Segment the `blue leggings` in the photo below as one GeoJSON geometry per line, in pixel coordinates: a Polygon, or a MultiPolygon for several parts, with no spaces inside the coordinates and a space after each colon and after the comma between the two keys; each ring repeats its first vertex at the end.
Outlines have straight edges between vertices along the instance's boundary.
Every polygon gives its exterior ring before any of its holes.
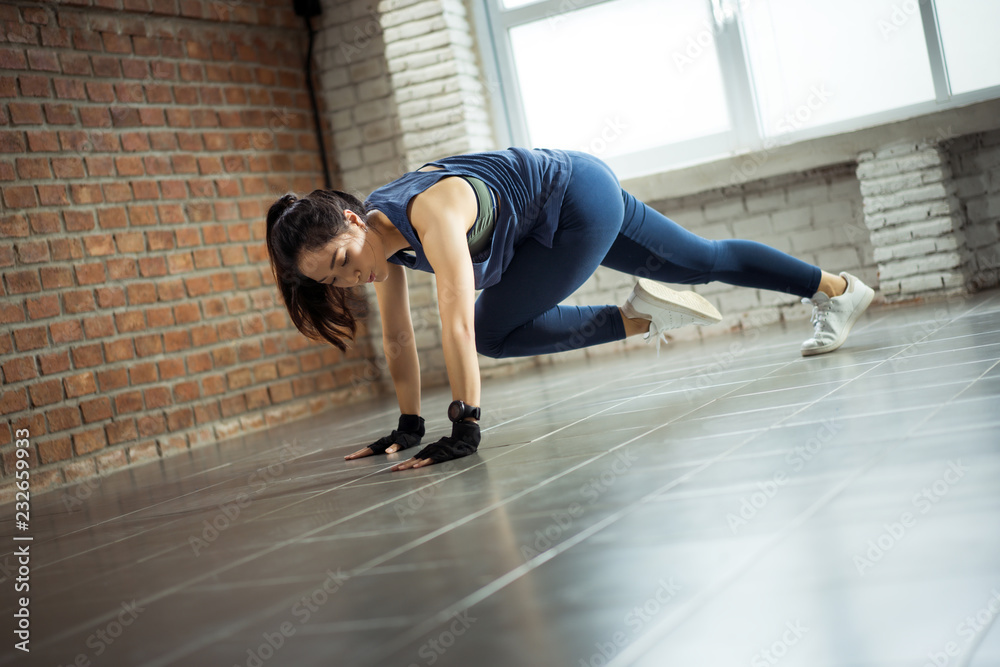
{"type": "Polygon", "coordinates": [[[626,333],[617,305],[576,307],[558,305],[593,275],[598,266],[605,266],[624,273],[674,284],[702,284],[715,281],[812,297],[820,283],[821,269],[763,244],[746,240],[706,240],[688,231],[622,189],[616,176],[604,162],[583,152],[569,151],[574,166],[551,249],[530,238],[515,248],[514,255],[499,283],[482,291],[475,304],[476,347],[481,354],[493,358],[536,355],[569,350],[625,339],[626,333]]]}

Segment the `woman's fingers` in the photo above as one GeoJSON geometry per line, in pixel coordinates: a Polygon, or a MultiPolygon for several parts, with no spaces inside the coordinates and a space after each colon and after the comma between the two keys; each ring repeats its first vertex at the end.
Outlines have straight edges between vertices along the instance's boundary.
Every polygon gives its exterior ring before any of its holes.
{"type": "Polygon", "coordinates": [[[396,471],[408,469],[415,460],[416,459],[411,459],[404,461],[393,466],[389,471],[396,471]]]}
{"type": "Polygon", "coordinates": [[[345,456],[345,459],[349,460],[369,456],[373,454],[371,447],[366,447],[353,453],[345,456]]]}
{"type": "Polygon", "coordinates": [[[396,471],[424,467],[433,464],[433,459],[422,459],[412,458],[395,465],[389,471],[396,471]]]}
{"type": "MultiPolygon", "coordinates": [[[[350,460],[364,457],[372,455],[374,453],[371,447],[366,447],[353,453],[345,456],[345,460],[350,460]]],[[[389,454],[397,452],[402,447],[397,443],[386,448],[385,453],[389,454]]]]}

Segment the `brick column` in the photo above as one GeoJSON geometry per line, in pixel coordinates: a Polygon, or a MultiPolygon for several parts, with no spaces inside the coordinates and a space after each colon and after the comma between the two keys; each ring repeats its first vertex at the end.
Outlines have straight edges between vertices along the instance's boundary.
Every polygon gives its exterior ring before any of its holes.
{"type": "MultiPolygon", "coordinates": [[[[488,102],[474,48],[473,31],[462,0],[383,0],[379,6],[386,62],[399,121],[399,140],[407,169],[413,170],[432,160],[456,154],[497,149],[488,113],[488,102]]],[[[436,284],[432,275],[410,275],[411,307],[421,365],[422,383],[427,386],[448,384],[441,343],[436,284]]],[[[480,357],[480,365],[487,377],[487,369],[515,364],[518,360],[493,360],[480,357]]]]}
{"type": "Polygon", "coordinates": [[[478,62],[473,47],[474,41],[465,6],[460,0],[385,0],[380,4],[381,22],[384,32],[385,54],[399,115],[403,144],[409,168],[416,169],[427,161],[455,154],[495,149],[478,62]]]}
{"type": "Polygon", "coordinates": [[[404,162],[398,138],[398,121],[385,59],[383,38],[379,15],[368,0],[324,0],[323,22],[314,50],[325,103],[330,112],[329,121],[332,127],[335,158],[341,169],[342,177],[341,189],[352,192],[362,198],[378,187],[398,177],[403,172],[404,162]]]}
{"type": "Polygon", "coordinates": [[[879,268],[880,289],[888,301],[900,301],[916,297],[967,291],[970,262],[963,231],[964,217],[956,192],[947,150],[937,144],[909,142],[892,145],[859,154],[857,172],[864,201],[864,217],[874,248],[874,256],[879,268]]]}

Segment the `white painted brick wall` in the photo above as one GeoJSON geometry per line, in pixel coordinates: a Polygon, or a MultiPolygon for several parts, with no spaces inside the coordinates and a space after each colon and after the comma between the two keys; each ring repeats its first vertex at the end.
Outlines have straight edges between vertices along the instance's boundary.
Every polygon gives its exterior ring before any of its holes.
{"type": "Polygon", "coordinates": [[[731,217],[736,219],[732,222],[733,238],[743,238],[754,239],[771,234],[774,231],[771,224],[771,218],[770,214],[762,214],[746,216],[741,217],[742,205],[740,210],[734,212],[731,217]]]}
{"type": "MultiPolygon", "coordinates": [[[[406,169],[415,169],[432,160],[451,155],[497,148],[488,111],[489,102],[482,82],[466,6],[459,0],[425,0],[418,2],[403,0],[383,0],[380,5],[384,32],[386,70],[389,74],[398,119],[400,152],[404,156],[406,169]]],[[[411,307],[422,315],[420,321],[425,330],[418,338],[424,386],[446,383],[447,377],[441,345],[435,290],[431,289],[415,304],[411,296],[411,307]]],[[[482,357],[480,365],[483,377],[502,372],[502,368],[533,363],[531,359],[492,360],[482,357]]],[[[426,284],[434,284],[431,276],[426,284]]]]}
{"type": "Polygon", "coordinates": [[[910,142],[900,143],[860,154],[857,171],[864,200],[865,221],[876,245],[873,256],[878,265],[884,293],[892,300],[920,296],[966,283],[972,261],[962,229],[963,215],[951,164],[951,157],[944,146],[910,142]],[[956,275],[948,276],[948,268],[956,275]]]}
{"type": "Polygon", "coordinates": [[[786,233],[796,230],[810,228],[814,222],[812,218],[813,212],[812,207],[806,206],[798,206],[793,208],[790,207],[771,213],[772,226],[775,232],[786,233]]]}
{"type": "MultiPolygon", "coordinates": [[[[363,198],[373,190],[431,159],[478,149],[493,149],[486,99],[478,82],[479,73],[465,6],[460,0],[385,0],[376,7],[376,1],[354,0],[324,0],[324,10],[314,53],[334,143],[333,161],[340,169],[341,182],[335,186],[363,198]]],[[[411,306],[424,385],[429,387],[447,382],[442,352],[434,276],[419,272],[408,272],[411,306]]],[[[369,334],[378,356],[371,363],[386,369],[381,343],[381,324],[373,288],[367,288],[369,306],[369,334]]],[[[384,372],[383,386],[391,392],[391,380],[384,372]]]]}
{"type": "Polygon", "coordinates": [[[329,122],[333,130],[334,157],[341,170],[342,188],[363,197],[384,182],[386,167],[372,168],[375,163],[393,162],[393,178],[402,172],[404,162],[399,140],[398,122],[384,55],[383,29],[373,0],[325,0],[314,54],[329,122]]]}
{"type": "Polygon", "coordinates": [[[861,181],[896,175],[929,167],[933,168],[940,165],[940,158],[936,150],[932,147],[922,147],[918,148],[913,144],[903,144],[879,151],[869,151],[860,155],[857,176],[861,181]]]}
{"type": "Polygon", "coordinates": [[[950,142],[949,148],[956,186],[956,190],[966,217],[965,236],[972,263],[970,281],[972,289],[982,289],[1000,284],[1000,129],[963,137],[950,142]]]}
{"type": "Polygon", "coordinates": [[[787,208],[787,197],[784,189],[777,190],[750,194],[745,197],[745,204],[748,212],[753,213],[777,211],[787,208]]]}
{"type": "MultiPolygon", "coordinates": [[[[384,30],[375,3],[362,0],[325,0],[323,22],[314,51],[329,121],[333,131],[334,161],[339,165],[342,183],[338,187],[363,199],[374,189],[398,177],[406,168],[406,159],[388,65],[385,58],[384,30]]],[[[436,357],[430,352],[441,347],[432,276],[412,272],[407,275],[411,294],[411,309],[418,349],[427,372],[422,379],[429,386],[442,381],[440,370],[433,367],[436,357]]],[[[381,342],[382,330],[374,290],[368,286],[369,319],[368,326],[375,358],[370,362],[382,370],[386,368],[381,342]]],[[[381,377],[383,388],[391,392],[391,380],[386,370],[381,377]]],[[[418,2],[412,10],[422,11],[418,2]]]]}

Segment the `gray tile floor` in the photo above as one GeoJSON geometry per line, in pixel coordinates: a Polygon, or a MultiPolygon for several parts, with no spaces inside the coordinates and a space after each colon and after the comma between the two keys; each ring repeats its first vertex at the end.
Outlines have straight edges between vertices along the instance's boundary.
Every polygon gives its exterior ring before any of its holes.
{"type": "MultiPolygon", "coordinates": [[[[805,665],[809,666],[1000,665],[1000,451],[1000,291],[944,303],[869,310],[841,351],[807,360],[797,355],[806,324],[667,346],[658,360],[650,348],[584,362],[547,367],[484,385],[484,439],[478,456],[417,471],[389,474],[385,457],[345,462],[342,456],[386,432],[396,422],[394,399],[358,405],[105,478],[98,484],[42,495],[34,500],[31,587],[32,651],[29,659],[13,650],[9,632],[0,662],[45,665],[366,666],[805,665]]],[[[445,433],[446,389],[424,397],[432,434],[445,433]]],[[[4,556],[4,617],[13,612],[10,547],[4,556]]],[[[10,511],[2,520],[6,545],[12,532],[10,511]]]]}

